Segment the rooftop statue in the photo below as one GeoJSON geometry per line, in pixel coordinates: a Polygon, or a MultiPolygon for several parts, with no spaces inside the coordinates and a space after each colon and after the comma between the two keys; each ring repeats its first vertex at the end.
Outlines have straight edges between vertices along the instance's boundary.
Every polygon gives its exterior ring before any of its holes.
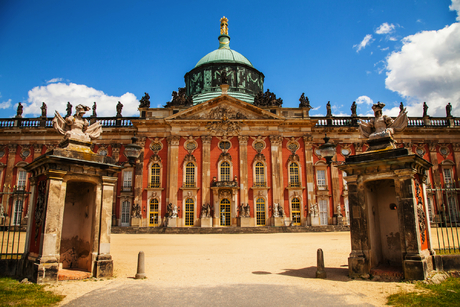
{"type": "Polygon", "coordinates": [[[76,107],[76,111],[73,116],[69,116],[64,119],[56,110],[55,115],[53,122],[53,126],[59,133],[64,135],[65,140],[71,139],[83,142],[89,142],[93,139],[98,138],[102,132],[102,127],[99,122],[96,122],[91,125],[89,123],[86,119],[82,118],[86,111],[90,110],[89,106],[84,106],[80,104],[76,107]]]}
{"type": "Polygon", "coordinates": [[[406,108],[399,114],[397,118],[393,120],[392,118],[386,115],[382,115],[382,110],[385,104],[379,102],[372,106],[374,113],[375,118],[371,119],[369,122],[359,121],[359,130],[362,136],[371,140],[381,138],[388,137],[392,137],[393,133],[403,131],[406,127],[408,123],[407,113],[406,108]]]}

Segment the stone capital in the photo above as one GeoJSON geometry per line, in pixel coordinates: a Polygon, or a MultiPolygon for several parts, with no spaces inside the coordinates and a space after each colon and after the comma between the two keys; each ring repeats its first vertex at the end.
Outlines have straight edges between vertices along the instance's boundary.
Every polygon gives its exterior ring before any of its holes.
{"type": "Polygon", "coordinates": [[[270,135],[269,137],[271,144],[272,145],[276,146],[280,146],[282,145],[283,137],[279,135],[270,135]]]}
{"type": "Polygon", "coordinates": [[[211,144],[212,136],[208,135],[204,135],[202,136],[201,137],[203,146],[205,144],[211,144]]]}
{"type": "Polygon", "coordinates": [[[103,186],[115,186],[116,183],[118,178],[116,177],[102,176],[102,180],[103,186]]]}
{"type": "Polygon", "coordinates": [[[437,142],[429,142],[428,145],[430,152],[436,152],[437,148],[437,144],[438,146],[437,142]]]}
{"type": "Polygon", "coordinates": [[[16,154],[17,148],[17,144],[8,144],[8,152],[12,154],[16,154]]]}
{"type": "Polygon", "coordinates": [[[119,143],[114,143],[110,144],[110,145],[112,149],[112,154],[115,153],[119,153],[121,146],[119,143]]]}
{"type": "Polygon", "coordinates": [[[168,144],[171,146],[179,146],[180,136],[171,136],[167,137],[168,144]]]}
{"type": "Polygon", "coordinates": [[[46,171],[46,176],[51,180],[56,180],[63,181],[64,176],[67,174],[67,171],[49,170],[46,171]]]}
{"type": "Polygon", "coordinates": [[[41,153],[43,145],[41,144],[35,144],[33,145],[34,149],[34,153],[39,154],[41,153]]]}
{"type": "Polygon", "coordinates": [[[350,175],[352,176],[348,176],[344,177],[344,178],[347,183],[347,185],[357,184],[358,179],[358,175],[350,175]]]}
{"type": "Polygon", "coordinates": [[[395,175],[399,177],[399,179],[404,180],[414,178],[412,177],[416,174],[416,170],[410,169],[402,169],[400,170],[394,170],[395,175]]]}
{"type": "Polygon", "coordinates": [[[249,137],[247,136],[239,136],[238,138],[239,140],[239,144],[242,145],[247,145],[249,137]]]}

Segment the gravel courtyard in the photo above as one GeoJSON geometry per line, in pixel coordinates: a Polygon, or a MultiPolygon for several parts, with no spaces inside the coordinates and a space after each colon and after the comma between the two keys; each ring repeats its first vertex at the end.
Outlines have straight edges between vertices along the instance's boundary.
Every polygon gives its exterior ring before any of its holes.
{"type": "Polygon", "coordinates": [[[361,280],[352,280],[347,277],[347,259],[350,252],[350,234],[346,232],[334,232],[330,233],[286,233],[262,234],[112,234],[111,251],[114,262],[114,278],[96,281],[72,281],[50,286],[53,291],[67,295],[61,306],[96,290],[106,289],[114,292],[117,288],[127,285],[137,286],[141,283],[166,291],[181,289],[191,292],[195,289],[223,286],[253,286],[260,285],[285,287],[315,294],[320,297],[338,296],[344,305],[366,305],[381,306],[385,304],[388,295],[404,289],[412,289],[413,285],[405,283],[373,282],[361,280]],[[315,279],[317,248],[322,248],[324,252],[327,280],[315,279]],[[144,251],[145,255],[147,280],[133,280],[137,266],[137,256],[139,251],[144,251]]]}

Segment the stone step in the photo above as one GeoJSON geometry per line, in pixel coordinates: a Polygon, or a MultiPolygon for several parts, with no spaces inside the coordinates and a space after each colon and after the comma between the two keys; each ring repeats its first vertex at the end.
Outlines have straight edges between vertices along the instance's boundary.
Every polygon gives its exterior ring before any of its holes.
{"type": "Polygon", "coordinates": [[[331,225],[325,226],[285,226],[275,227],[271,226],[251,227],[211,227],[209,228],[193,227],[117,227],[119,226],[112,227],[112,233],[117,234],[193,234],[242,234],[247,233],[251,234],[256,233],[291,233],[314,232],[326,232],[349,231],[349,226],[331,225]]]}
{"type": "Polygon", "coordinates": [[[58,272],[58,279],[59,281],[72,280],[79,280],[86,279],[91,277],[91,273],[89,272],[77,270],[64,269],[60,269],[58,272]]]}

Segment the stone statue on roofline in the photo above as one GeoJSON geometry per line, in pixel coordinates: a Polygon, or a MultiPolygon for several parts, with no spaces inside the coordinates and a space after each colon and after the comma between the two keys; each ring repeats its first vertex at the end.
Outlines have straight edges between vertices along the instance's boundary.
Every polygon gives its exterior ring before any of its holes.
{"type": "Polygon", "coordinates": [[[53,122],[53,126],[55,130],[64,135],[64,140],[72,140],[80,142],[89,143],[93,139],[98,138],[102,132],[102,127],[98,121],[90,125],[89,124],[88,120],[84,119],[83,115],[91,109],[87,106],[79,104],[76,108],[75,114],[67,117],[64,119],[56,110],[55,115],[53,122]]]}

